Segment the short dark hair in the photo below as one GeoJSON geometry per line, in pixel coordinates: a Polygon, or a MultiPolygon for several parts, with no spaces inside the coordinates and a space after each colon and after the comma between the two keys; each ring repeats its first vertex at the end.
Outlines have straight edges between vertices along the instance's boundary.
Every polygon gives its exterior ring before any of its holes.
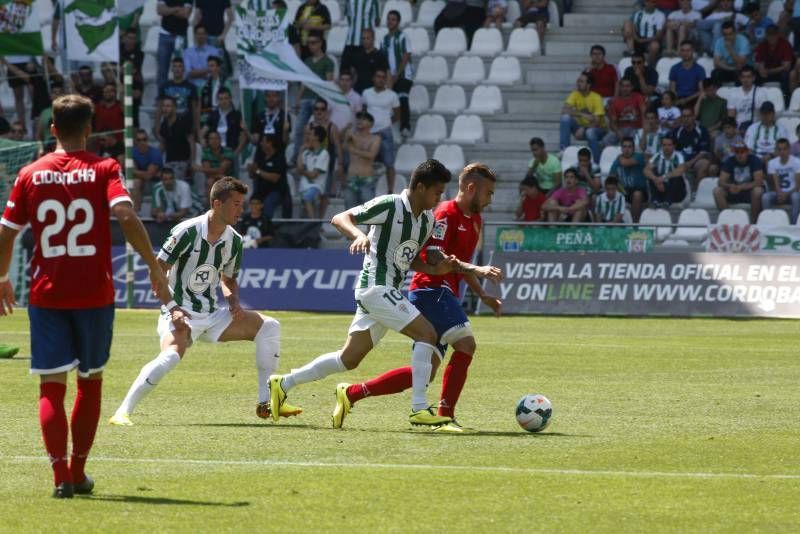
{"type": "Polygon", "coordinates": [[[162,95],[160,99],[161,103],[168,100],[172,102],[175,105],[177,105],[177,101],[176,100],[173,96],[169,95],[162,95]]]}
{"type": "Polygon", "coordinates": [[[734,24],[732,21],[728,20],[724,22],[723,22],[721,26],[721,30],[723,31],[727,29],[735,30],[734,24]]]}
{"type": "Polygon", "coordinates": [[[740,70],[740,76],[746,72],[755,76],[755,70],[752,66],[748,65],[744,65],[740,70]]]}
{"type": "Polygon", "coordinates": [[[248,191],[248,186],[235,178],[229,176],[225,176],[215,182],[211,188],[210,195],[211,204],[213,205],[214,200],[218,200],[223,203],[228,200],[235,191],[243,195],[246,195],[248,191]]]}
{"type": "Polygon", "coordinates": [[[630,142],[634,144],[634,148],[635,146],[635,141],[633,137],[629,136],[626,136],[621,139],[621,143],[619,144],[622,144],[626,142],[630,142]]]}
{"type": "Polygon", "coordinates": [[[538,137],[534,137],[530,139],[529,144],[531,146],[536,146],[544,148],[545,145],[543,140],[538,137]]]}
{"type": "Polygon", "coordinates": [[[590,53],[593,52],[597,50],[601,52],[605,57],[606,53],[606,50],[602,45],[596,44],[591,47],[590,52],[590,53]]]}
{"type": "Polygon", "coordinates": [[[459,176],[459,182],[475,179],[485,179],[496,183],[497,179],[495,172],[486,164],[479,162],[471,163],[464,167],[459,176]]]}
{"type": "Polygon", "coordinates": [[[682,112],[689,110],[694,116],[694,106],[690,104],[685,104],[681,109],[682,112]]]}
{"type": "Polygon", "coordinates": [[[321,104],[323,104],[327,110],[328,107],[328,104],[326,100],[322,98],[317,98],[314,103],[314,105],[321,104]]]}
{"type": "Polygon", "coordinates": [[[735,118],[731,117],[725,117],[722,121],[721,125],[724,129],[725,126],[731,126],[735,128],[737,127],[737,123],[735,118]]]}
{"type": "Polygon", "coordinates": [[[161,169],[160,174],[163,175],[167,174],[170,175],[175,176],[175,172],[174,171],[171,167],[166,166],[161,169]]]}
{"type": "Polygon", "coordinates": [[[692,40],[686,39],[680,42],[680,46],[682,46],[687,45],[692,47],[693,49],[694,47],[694,43],[692,40]]]}
{"type": "Polygon", "coordinates": [[[217,97],[218,96],[221,94],[226,94],[230,96],[232,96],[231,93],[230,89],[229,89],[226,87],[220,87],[217,93],[217,97]]]}
{"type": "Polygon", "coordinates": [[[563,177],[566,178],[567,174],[572,174],[577,180],[578,178],[578,173],[576,168],[572,167],[569,168],[563,171],[563,177]]]}
{"type": "Polygon", "coordinates": [[[388,70],[385,68],[381,66],[378,67],[373,70],[373,77],[379,72],[381,72],[385,74],[385,75],[388,74],[388,70]]]}
{"type": "Polygon", "coordinates": [[[540,187],[537,178],[534,176],[527,176],[520,182],[520,186],[533,187],[540,189],[540,187]]]}
{"type": "Polygon", "coordinates": [[[371,27],[366,27],[361,30],[362,36],[364,32],[366,32],[370,33],[374,38],[375,34],[374,29],[371,27]]]}
{"type": "Polygon", "coordinates": [[[222,65],[222,61],[220,57],[214,55],[210,55],[207,59],[207,63],[212,61],[216,63],[218,67],[222,65]]]}
{"type": "Polygon", "coordinates": [[[180,57],[174,57],[171,62],[172,64],[179,63],[182,65],[184,65],[184,60],[180,57]]]}
{"type": "Polygon", "coordinates": [[[275,7],[285,8],[287,7],[285,1],[283,0],[273,0],[272,2],[272,6],[275,7]]]}
{"type": "Polygon", "coordinates": [[[592,153],[590,149],[586,147],[582,147],[584,148],[579,149],[577,153],[578,158],[583,157],[587,157],[592,158],[592,153]]]}
{"type": "Polygon", "coordinates": [[[264,134],[261,138],[262,141],[265,140],[274,148],[276,148],[281,145],[281,141],[280,139],[277,135],[273,134],[264,134]]]}
{"type": "Polygon", "coordinates": [[[612,175],[607,177],[604,184],[606,186],[610,185],[618,187],[619,183],[617,177],[612,175]]]}
{"type": "Polygon", "coordinates": [[[720,85],[716,78],[712,77],[711,77],[704,79],[702,83],[704,89],[709,89],[707,88],[715,87],[719,88],[721,86],[720,85]]]}
{"type": "Polygon", "coordinates": [[[321,40],[319,41],[324,41],[324,35],[322,31],[318,30],[310,30],[308,34],[308,38],[317,38],[321,40]]]}
{"type": "Polygon", "coordinates": [[[374,118],[369,112],[365,111],[359,111],[361,112],[357,112],[355,116],[357,120],[360,119],[364,119],[369,121],[369,122],[374,124],[374,118]]]}
{"type": "Polygon", "coordinates": [[[417,166],[412,173],[409,185],[409,189],[413,191],[419,183],[427,188],[437,183],[447,183],[451,181],[451,173],[440,161],[433,159],[428,159],[417,166]]]}
{"type": "Polygon", "coordinates": [[[644,57],[644,53],[636,51],[635,51],[631,54],[631,58],[638,58],[644,60],[645,56],[644,57]]]}
{"type": "Polygon", "coordinates": [[[400,12],[396,10],[390,10],[387,15],[387,20],[388,18],[388,16],[395,15],[397,18],[399,23],[402,19],[400,12]]]}
{"type": "Polygon", "coordinates": [[[589,86],[593,86],[594,81],[594,77],[590,72],[586,71],[585,71],[581,73],[581,75],[586,77],[587,82],[589,86]]]}
{"type": "Polygon", "coordinates": [[[82,133],[83,129],[92,122],[94,107],[91,100],[83,96],[79,95],[69,94],[57,98],[53,101],[52,110],[52,120],[57,132],[57,137],[60,139],[73,137],[82,133]]]}
{"type": "Polygon", "coordinates": [[[314,126],[311,131],[314,136],[323,144],[327,138],[327,133],[325,128],[321,126],[314,126]]]}
{"type": "Polygon", "coordinates": [[[202,29],[206,31],[207,32],[208,31],[206,27],[206,26],[201,23],[198,23],[198,24],[194,26],[193,31],[195,33],[197,33],[198,30],[202,29]]]}
{"type": "Polygon", "coordinates": [[[788,139],[784,138],[781,138],[776,141],[776,144],[790,145],[790,143],[788,139]]]}
{"type": "Polygon", "coordinates": [[[677,97],[675,93],[675,92],[669,90],[662,92],[662,97],[664,96],[668,96],[672,99],[673,103],[676,101],[677,97]]]}

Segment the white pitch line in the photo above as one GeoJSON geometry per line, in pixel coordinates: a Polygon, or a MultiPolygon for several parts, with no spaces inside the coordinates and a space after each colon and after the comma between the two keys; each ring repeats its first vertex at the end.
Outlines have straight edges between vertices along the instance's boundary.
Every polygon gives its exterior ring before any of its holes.
{"type": "MultiPolygon", "coordinates": [[[[710,479],[745,479],[800,480],[800,474],[763,474],[741,473],[679,472],[594,470],[570,469],[524,468],[520,467],[417,464],[355,463],[281,461],[263,460],[227,460],[172,458],[130,458],[108,457],[91,457],[91,462],[140,463],[200,465],[215,465],[248,466],[271,468],[321,468],[392,469],[487,472],[525,474],[587,476],[602,476],[648,478],[687,478],[710,479]]],[[[39,456],[0,456],[0,461],[27,461],[46,462],[47,458],[39,456]]]]}

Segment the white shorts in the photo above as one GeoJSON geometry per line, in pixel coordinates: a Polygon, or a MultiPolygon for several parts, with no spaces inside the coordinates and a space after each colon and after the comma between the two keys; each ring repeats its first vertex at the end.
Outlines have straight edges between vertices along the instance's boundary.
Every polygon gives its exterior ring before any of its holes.
{"type": "Polygon", "coordinates": [[[369,330],[373,345],[376,346],[389,329],[400,332],[420,314],[419,310],[397,289],[389,286],[375,286],[365,289],[357,289],[355,293],[357,304],[357,310],[347,334],[369,330]]]}
{"type": "MultiPolygon", "coordinates": [[[[221,335],[226,330],[233,320],[228,308],[222,307],[209,314],[200,314],[188,312],[192,317],[186,321],[191,330],[190,337],[190,345],[195,341],[200,340],[211,343],[216,343],[221,335]]],[[[175,329],[169,314],[162,310],[158,322],[157,330],[160,339],[175,329]]]]}

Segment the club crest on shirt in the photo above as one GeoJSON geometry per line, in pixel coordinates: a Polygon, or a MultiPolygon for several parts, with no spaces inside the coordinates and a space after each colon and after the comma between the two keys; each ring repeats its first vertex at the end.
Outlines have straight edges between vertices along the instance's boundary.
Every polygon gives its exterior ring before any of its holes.
{"type": "Polygon", "coordinates": [[[188,278],[188,287],[194,294],[203,294],[211,285],[216,286],[217,283],[218,273],[214,266],[209,264],[204,264],[195,268],[188,278]]]}
{"type": "Polygon", "coordinates": [[[443,240],[446,234],[447,228],[447,221],[443,219],[443,220],[438,221],[435,225],[432,233],[432,237],[437,240],[443,240]]]}
{"type": "Polygon", "coordinates": [[[407,240],[399,245],[395,250],[394,259],[395,265],[402,270],[407,271],[410,267],[412,262],[416,256],[420,245],[415,240],[407,240]]]}

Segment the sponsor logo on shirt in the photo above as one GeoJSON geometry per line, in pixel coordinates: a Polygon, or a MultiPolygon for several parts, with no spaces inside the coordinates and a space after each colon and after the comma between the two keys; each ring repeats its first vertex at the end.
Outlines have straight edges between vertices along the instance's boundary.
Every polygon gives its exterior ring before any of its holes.
{"type": "Polygon", "coordinates": [[[447,224],[446,220],[442,220],[437,222],[432,233],[432,237],[437,240],[443,240],[446,234],[447,228],[447,224]]]}

